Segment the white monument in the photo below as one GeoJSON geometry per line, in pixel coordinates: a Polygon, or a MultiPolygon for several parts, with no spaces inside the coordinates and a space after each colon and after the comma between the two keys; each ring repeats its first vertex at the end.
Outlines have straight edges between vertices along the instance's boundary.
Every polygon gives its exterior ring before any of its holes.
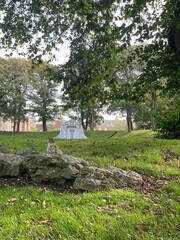
{"type": "Polygon", "coordinates": [[[60,130],[60,133],[54,138],[57,139],[83,139],[87,138],[84,134],[83,128],[81,124],[80,123],[73,120],[69,120],[71,121],[66,121],[62,126],[60,130]]]}

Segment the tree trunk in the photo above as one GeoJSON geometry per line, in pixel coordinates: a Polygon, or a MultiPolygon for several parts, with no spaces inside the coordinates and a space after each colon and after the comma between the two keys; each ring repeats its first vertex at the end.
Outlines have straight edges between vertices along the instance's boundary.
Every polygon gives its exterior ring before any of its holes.
{"type": "Polygon", "coordinates": [[[128,106],[128,104],[126,101],[126,107],[127,119],[126,117],[127,121],[127,127],[129,134],[133,129],[133,127],[131,115],[131,111],[128,106]]]}
{"type": "Polygon", "coordinates": [[[131,130],[133,130],[133,124],[131,116],[130,117],[131,130]]]}
{"type": "Polygon", "coordinates": [[[84,118],[82,110],[81,113],[81,124],[83,128],[84,129],[85,129],[84,118]]]}
{"type": "Polygon", "coordinates": [[[131,117],[128,111],[127,112],[127,124],[128,132],[130,133],[132,130],[132,124],[131,117]]]}
{"type": "Polygon", "coordinates": [[[88,125],[89,119],[87,116],[85,123],[85,130],[89,129],[88,128],[88,125]]]}
{"type": "Polygon", "coordinates": [[[19,119],[16,125],[17,126],[16,129],[17,134],[18,133],[20,129],[20,122],[19,119]]]}
{"type": "Polygon", "coordinates": [[[94,109],[92,107],[91,112],[90,125],[90,130],[94,130],[94,109]]]}
{"type": "Polygon", "coordinates": [[[16,130],[16,121],[14,119],[13,124],[13,132],[17,131],[16,130]]]}
{"type": "Polygon", "coordinates": [[[42,123],[43,132],[46,131],[47,131],[47,122],[45,118],[44,120],[43,118],[42,123]]]}
{"type": "Polygon", "coordinates": [[[156,123],[155,118],[154,116],[157,111],[157,98],[156,93],[157,92],[153,91],[151,93],[151,113],[152,111],[151,116],[151,129],[154,130],[156,129],[156,123]]]}

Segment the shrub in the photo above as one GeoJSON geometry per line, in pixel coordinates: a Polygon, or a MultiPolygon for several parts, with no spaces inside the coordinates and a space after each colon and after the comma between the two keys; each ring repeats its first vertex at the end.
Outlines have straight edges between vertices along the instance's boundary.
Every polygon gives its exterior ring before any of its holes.
{"type": "Polygon", "coordinates": [[[180,138],[180,112],[178,111],[171,111],[169,110],[159,116],[157,116],[157,125],[156,130],[158,133],[158,135],[162,136],[164,138],[169,138],[167,139],[174,138],[180,138]]]}

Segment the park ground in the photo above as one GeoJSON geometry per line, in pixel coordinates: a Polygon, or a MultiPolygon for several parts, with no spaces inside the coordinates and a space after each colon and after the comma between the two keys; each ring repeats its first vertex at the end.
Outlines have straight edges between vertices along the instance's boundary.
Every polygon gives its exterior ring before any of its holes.
{"type": "MultiPolygon", "coordinates": [[[[56,140],[57,144],[64,154],[71,155],[85,159],[91,164],[97,166],[114,166],[119,167],[125,170],[132,170],[137,172],[142,175],[144,181],[144,185],[140,187],[132,189],[112,189],[108,191],[87,193],[75,192],[70,189],[59,188],[55,186],[37,185],[31,182],[26,182],[22,179],[0,179],[0,239],[30,239],[85,239],[107,239],[111,240],[115,239],[119,240],[132,239],[139,240],[144,239],[175,240],[180,238],[180,189],[179,185],[180,167],[180,140],[168,140],[156,138],[154,132],[150,131],[134,131],[129,134],[120,131],[111,138],[108,138],[114,133],[109,131],[104,132],[92,131],[87,131],[86,135],[89,139],[77,140],[56,140]]],[[[47,143],[47,137],[55,137],[58,132],[36,132],[20,133],[0,132],[0,145],[7,147],[10,152],[15,153],[23,149],[29,148],[41,152],[45,152],[47,143]]]]}

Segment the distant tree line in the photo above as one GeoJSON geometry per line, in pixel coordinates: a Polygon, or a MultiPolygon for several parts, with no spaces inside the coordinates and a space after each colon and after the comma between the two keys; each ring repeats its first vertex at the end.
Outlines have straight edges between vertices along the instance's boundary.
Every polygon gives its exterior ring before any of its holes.
{"type": "Polygon", "coordinates": [[[58,96],[57,92],[57,88],[59,85],[55,80],[56,68],[49,64],[45,63],[37,66],[33,66],[31,61],[29,61],[22,59],[11,58],[7,59],[0,58],[0,99],[0,116],[5,120],[11,119],[13,123],[13,131],[19,131],[20,121],[26,121],[26,114],[29,113],[34,116],[38,117],[38,120],[42,122],[43,131],[47,131],[47,121],[51,121],[60,114],[59,104],[57,104],[57,100],[58,96]]]}
{"type": "MultiPolygon", "coordinates": [[[[19,0],[5,0],[0,2],[0,9],[3,13],[0,26],[3,35],[0,40],[0,44],[9,49],[15,49],[20,46],[26,46],[28,50],[28,56],[41,63],[44,54],[52,54],[66,38],[70,43],[70,56],[68,61],[58,68],[57,82],[63,83],[63,93],[62,100],[65,110],[75,108],[85,128],[89,124],[92,130],[103,106],[110,106],[110,111],[119,109],[126,112],[127,118],[128,131],[132,131],[132,120],[136,121],[140,115],[136,114],[139,110],[145,118],[149,118],[151,128],[165,137],[180,137],[180,30],[180,5],[179,0],[170,1],[148,0],[137,1],[121,0],[81,0],[73,1],[69,0],[63,1],[27,1],[23,3],[19,0]]],[[[20,105],[23,109],[23,99],[19,97],[20,105]]],[[[0,95],[2,100],[4,93],[0,95]]]]}

